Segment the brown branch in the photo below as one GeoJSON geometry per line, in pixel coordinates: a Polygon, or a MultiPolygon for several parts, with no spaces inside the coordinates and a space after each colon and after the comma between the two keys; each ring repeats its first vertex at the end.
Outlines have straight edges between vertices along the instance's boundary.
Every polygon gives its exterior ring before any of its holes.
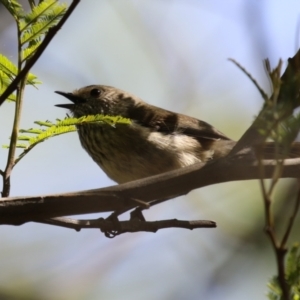
{"type": "MultiPolygon", "coordinates": [[[[231,152],[236,153],[241,149],[246,146],[250,136],[253,140],[252,146],[259,145],[262,150],[266,140],[270,135],[271,131],[275,131],[279,137],[278,126],[280,122],[292,114],[294,109],[300,106],[299,95],[300,88],[300,49],[294,57],[288,60],[288,65],[283,75],[280,76],[282,64],[280,60],[277,67],[272,71],[268,59],[264,62],[273,87],[273,94],[270,99],[266,99],[264,107],[252,125],[238,143],[237,147],[231,152]],[[264,120],[265,124],[272,122],[264,135],[259,135],[258,131],[260,120],[264,120]],[[277,113],[270,113],[272,110],[277,113]]],[[[261,175],[260,179],[265,211],[265,231],[270,240],[275,253],[278,273],[278,280],[282,293],[282,299],[286,300],[290,300],[290,286],[286,279],[285,266],[286,242],[290,233],[299,205],[300,199],[300,192],[296,202],[295,209],[286,230],[281,243],[279,242],[276,234],[272,211],[272,193],[278,181],[281,177],[281,172],[284,172],[283,163],[277,154],[277,165],[274,171],[270,187],[266,189],[264,181],[264,172],[265,170],[262,159],[262,152],[256,147],[258,151],[256,151],[261,175]]],[[[277,150],[278,154],[278,144],[276,144],[277,150]]]]}
{"type": "MultiPolygon", "coordinates": [[[[139,199],[147,203],[159,200],[168,199],[187,194],[194,189],[214,184],[225,182],[241,180],[259,179],[260,175],[257,166],[257,162],[246,156],[243,158],[239,157],[235,159],[227,157],[205,164],[200,163],[170,172],[124,184],[104,188],[64,194],[29,197],[1,198],[0,203],[0,224],[4,224],[19,225],[37,219],[50,218],[70,215],[114,211],[133,208],[138,206],[137,202],[130,199],[139,199]]],[[[295,159],[287,159],[284,163],[284,169],[282,174],[282,178],[295,178],[299,177],[300,171],[300,158],[295,159]]],[[[272,178],[275,166],[277,161],[266,160],[262,162],[264,166],[264,178],[272,178]]]]}
{"type": "Polygon", "coordinates": [[[64,15],[57,25],[50,29],[49,30],[43,41],[39,47],[38,48],[35,54],[30,59],[24,67],[7,88],[0,97],[0,107],[4,102],[9,96],[9,95],[15,91],[17,87],[20,82],[33,66],[37,61],[49,44],[55,35],[61,28],[67,20],[74,10],[78,4],[79,4],[80,0],[73,0],[73,1],[64,15]]]}
{"type": "Polygon", "coordinates": [[[274,177],[276,172],[276,168],[278,168],[278,164],[275,168],[273,173],[271,185],[267,191],[264,181],[264,167],[262,163],[262,159],[263,158],[259,157],[259,167],[261,175],[260,181],[263,198],[265,214],[265,231],[270,240],[275,253],[277,265],[278,273],[278,279],[280,286],[282,290],[283,298],[285,300],[289,300],[289,292],[290,288],[288,284],[285,279],[285,273],[284,262],[286,251],[285,247],[281,247],[277,240],[275,230],[275,226],[273,218],[272,209],[272,200],[271,195],[276,182],[278,181],[278,177],[274,177]]]}
{"type": "Polygon", "coordinates": [[[297,196],[295,203],[295,206],[291,216],[289,220],[287,228],[285,233],[282,239],[281,244],[281,248],[285,248],[286,246],[286,244],[290,234],[293,227],[294,222],[296,218],[298,212],[300,208],[300,188],[299,188],[297,196]]]}
{"type": "Polygon", "coordinates": [[[282,290],[282,299],[286,300],[290,300],[290,295],[291,287],[286,279],[285,260],[285,256],[287,252],[286,244],[291,231],[300,206],[300,190],[299,188],[295,204],[295,206],[282,239],[281,244],[276,241],[274,226],[270,226],[270,230],[267,233],[271,239],[274,250],[276,257],[278,273],[278,281],[282,290]]]}
{"type": "Polygon", "coordinates": [[[282,292],[282,299],[285,300],[290,300],[290,287],[287,281],[286,282],[285,265],[285,256],[287,251],[288,250],[280,247],[278,247],[275,252],[276,256],[277,267],[278,271],[278,278],[279,284],[281,288],[282,292]]]}
{"type": "Polygon", "coordinates": [[[89,220],[79,220],[68,218],[52,218],[54,219],[36,220],[38,222],[67,228],[74,229],[79,232],[82,229],[89,229],[94,228],[99,229],[104,232],[107,237],[113,237],[125,233],[132,232],[138,232],[142,231],[155,233],[157,231],[161,229],[170,228],[180,228],[193,230],[199,228],[216,228],[216,223],[212,221],[206,220],[185,221],[181,220],[173,219],[149,222],[149,221],[132,220],[126,221],[118,221],[116,222],[110,219],[102,219],[104,218],[89,220]]]}

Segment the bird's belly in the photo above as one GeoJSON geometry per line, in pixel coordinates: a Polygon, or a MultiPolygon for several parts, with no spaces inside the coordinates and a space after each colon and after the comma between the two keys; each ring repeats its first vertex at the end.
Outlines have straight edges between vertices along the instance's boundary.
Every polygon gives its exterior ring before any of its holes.
{"type": "Polygon", "coordinates": [[[89,129],[83,126],[78,131],[81,143],[83,147],[95,161],[111,179],[119,183],[122,183],[143,178],[173,170],[201,161],[200,159],[196,157],[192,151],[185,151],[175,144],[175,139],[171,140],[169,136],[167,141],[166,136],[159,133],[153,136],[151,132],[146,132],[132,128],[111,128],[106,127],[89,129]]]}

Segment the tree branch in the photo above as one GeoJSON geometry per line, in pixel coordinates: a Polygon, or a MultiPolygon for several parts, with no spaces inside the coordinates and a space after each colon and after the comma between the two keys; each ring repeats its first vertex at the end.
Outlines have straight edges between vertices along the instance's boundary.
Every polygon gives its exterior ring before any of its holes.
{"type": "MultiPolygon", "coordinates": [[[[104,212],[130,209],[138,206],[137,202],[131,199],[139,199],[147,203],[157,200],[169,199],[187,194],[194,189],[214,184],[225,182],[241,180],[259,179],[260,175],[256,161],[247,155],[242,158],[225,157],[206,164],[201,163],[166,173],[143,179],[119,185],[104,188],[71,193],[31,197],[25,197],[3,198],[0,201],[0,224],[20,225],[24,223],[38,219],[51,218],[70,215],[104,212]]],[[[300,171],[300,158],[285,160],[282,178],[295,178],[299,177],[300,171]]],[[[262,163],[264,167],[264,178],[272,178],[275,166],[277,161],[269,160],[264,160],[262,163]]]]}
{"type": "Polygon", "coordinates": [[[193,230],[199,228],[216,228],[216,223],[212,221],[204,220],[186,221],[174,219],[157,221],[152,221],[154,222],[136,220],[122,221],[114,222],[113,220],[100,218],[99,219],[85,220],[79,220],[68,218],[54,218],[52,219],[35,220],[38,222],[72,229],[79,231],[82,229],[89,229],[94,228],[99,229],[104,232],[107,237],[113,237],[124,233],[144,231],[149,232],[155,232],[161,229],[170,228],[181,228],[193,230]]]}

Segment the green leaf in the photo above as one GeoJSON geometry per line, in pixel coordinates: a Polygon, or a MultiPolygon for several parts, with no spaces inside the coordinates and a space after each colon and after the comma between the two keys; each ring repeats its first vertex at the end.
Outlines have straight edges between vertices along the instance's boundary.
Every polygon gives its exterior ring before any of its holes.
{"type": "MultiPolygon", "coordinates": [[[[293,245],[288,254],[286,259],[285,276],[287,282],[290,287],[290,299],[295,300],[300,300],[300,249],[299,244],[293,245]]],[[[282,300],[282,291],[278,281],[277,276],[274,276],[268,284],[269,291],[268,296],[269,300],[282,300]]]]}
{"type": "Polygon", "coordinates": [[[48,127],[55,126],[55,124],[49,121],[35,121],[34,123],[39,125],[42,126],[47,126],[48,127]]]}
{"type": "MultiPolygon", "coordinates": [[[[17,66],[13,63],[5,56],[1,54],[0,55],[0,71],[3,73],[0,73],[1,79],[1,81],[6,82],[11,81],[8,83],[11,83],[13,79],[17,76],[18,72],[18,70],[17,66]]],[[[28,74],[28,75],[26,84],[33,85],[40,84],[41,82],[37,80],[37,76],[31,73],[28,74]]]]}
{"type": "Polygon", "coordinates": [[[38,19],[41,18],[41,17],[49,14],[52,13],[53,6],[57,5],[57,0],[44,0],[36,6],[28,13],[24,15],[23,14],[23,19],[20,23],[19,25],[21,31],[25,29],[26,27],[32,25],[30,24],[34,23],[38,22],[38,19]]]}
{"type": "Polygon", "coordinates": [[[36,51],[39,46],[40,46],[41,42],[40,39],[39,41],[37,41],[29,46],[23,50],[22,50],[21,54],[22,58],[22,62],[23,62],[30,58],[36,51]]]}
{"type": "Polygon", "coordinates": [[[33,40],[39,39],[44,34],[52,27],[56,25],[64,14],[67,8],[67,5],[63,3],[59,3],[54,0],[44,0],[30,12],[24,16],[24,17],[19,23],[19,27],[22,33],[21,40],[21,44],[23,45],[33,40]]]}
{"type": "Polygon", "coordinates": [[[131,120],[127,118],[124,118],[120,116],[113,116],[98,114],[96,115],[92,115],[84,116],[80,118],[67,118],[63,120],[58,120],[56,124],[56,126],[57,126],[80,125],[88,123],[101,123],[110,125],[114,127],[115,127],[116,124],[131,124],[131,120]]]}
{"type": "Polygon", "coordinates": [[[38,80],[37,81],[37,76],[31,73],[28,74],[26,85],[27,83],[27,85],[29,84],[35,86],[37,84],[41,84],[42,82],[38,80]]]}
{"type": "Polygon", "coordinates": [[[5,56],[1,54],[0,55],[0,71],[1,71],[7,75],[10,79],[12,79],[17,75],[18,71],[18,70],[17,66],[13,63],[5,56]]]}
{"type": "Polygon", "coordinates": [[[28,133],[39,134],[43,132],[43,130],[39,129],[27,129],[29,130],[20,129],[19,132],[22,133],[28,133]]]}
{"type": "Polygon", "coordinates": [[[7,74],[0,70],[0,86],[3,87],[7,87],[12,81],[10,77],[8,76],[7,75],[7,74]]]}
{"type": "Polygon", "coordinates": [[[286,277],[287,281],[291,287],[292,297],[292,299],[300,298],[300,251],[299,244],[294,244],[289,253],[287,258],[286,271],[286,277]]]}
{"type": "Polygon", "coordinates": [[[21,4],[16,0],[1,0],[1,2],[6,8],[15,19],[19,19],[18,18],[22,13],[23,12],[21,4]]]}
{"type": "MultiPolygon", "coordinates": [[[[22,144],[18,143],[16,146],[17,148],[21,148],[25,149],[29,146],[26,144],[22,144]]],[[[9,148],[8,146],[7,148],[9,148]]]]}
{"type": "Polygon", "coordinates": [[[300,114],[294,116],[293,115],[287,118],[280,123],[279,126],[278,130],[276,132],[272,132],[274,140],[280,142],[278,143],[289,145],[294,141],[297,136],[299,132],[300,126],[300,114]]]}
{"type": "MultiPolygon", "coordinates": [[[[7,89],[8,85],[12,82],[11,78],[6,75],[8,74],[6,74],[2,71],[0,71],[0,95],[7,89]]],[[[16,100],[16,98],[15,94],[11,94],[7,99],[7,100],[14,101],[16,100]]]]}
{"type": "MultiPolygon", "coordinates": [[[[16,95],[15,94],[11,94],[6,100],[12,101],[15,102],[16,100],[16,95]]],[[[0,91],[0,95],[2,95],[6,89],[7,88],[1,88],[0,91]]]]}
{"type": "MultiPolygon", "coordinates": [[[[16,160],[15,164],[19,162],[26,154],[38,144],[44,141],[49,138],[69,132],[73,132],[77,130],[76,125],[78,126],[89,123],[105,124],[114,127],[118,124],[123,124],[127,125],[131,124],[131,120],[120,116],[111,116],[98,114],[96,115],[84,116],[80,118],[67,118],[63,120],[57,120],[55,124],[49,121],[37,121],[33,123],[48,128],[44,130],[33,128],[24,130],[23,128],[18,132],[25,133],[29,133],[34,134],[30,136],[28,135],[22,135],[18,136],[18,141],[27,141],[27,144],[22,143],[17,145],[18,148],[23,148],[24,150],[16,160]]],[[[3,147],[8,148],[5,144],[3,147]]]]}

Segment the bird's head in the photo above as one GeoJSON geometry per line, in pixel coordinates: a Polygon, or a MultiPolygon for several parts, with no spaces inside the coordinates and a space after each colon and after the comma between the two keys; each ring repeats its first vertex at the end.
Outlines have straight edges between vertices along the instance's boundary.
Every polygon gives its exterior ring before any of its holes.
{"type": "Polygon", "coordinates": [[[71,93],[66,92],[56,91],[56,93],[62,95],[68,99],[73,103],[63,104],[59,104],[55,106],[59,107],[69,109],[75,117],[81,117],[87,115],[103,114],[106,115],[119,115],[124,117],[128,117],[128,111],[137,104],[142,101],[136,97],[124,91],[117,89],[113,87],[101,85],[90,85],[76,90],[71,93]]]}

